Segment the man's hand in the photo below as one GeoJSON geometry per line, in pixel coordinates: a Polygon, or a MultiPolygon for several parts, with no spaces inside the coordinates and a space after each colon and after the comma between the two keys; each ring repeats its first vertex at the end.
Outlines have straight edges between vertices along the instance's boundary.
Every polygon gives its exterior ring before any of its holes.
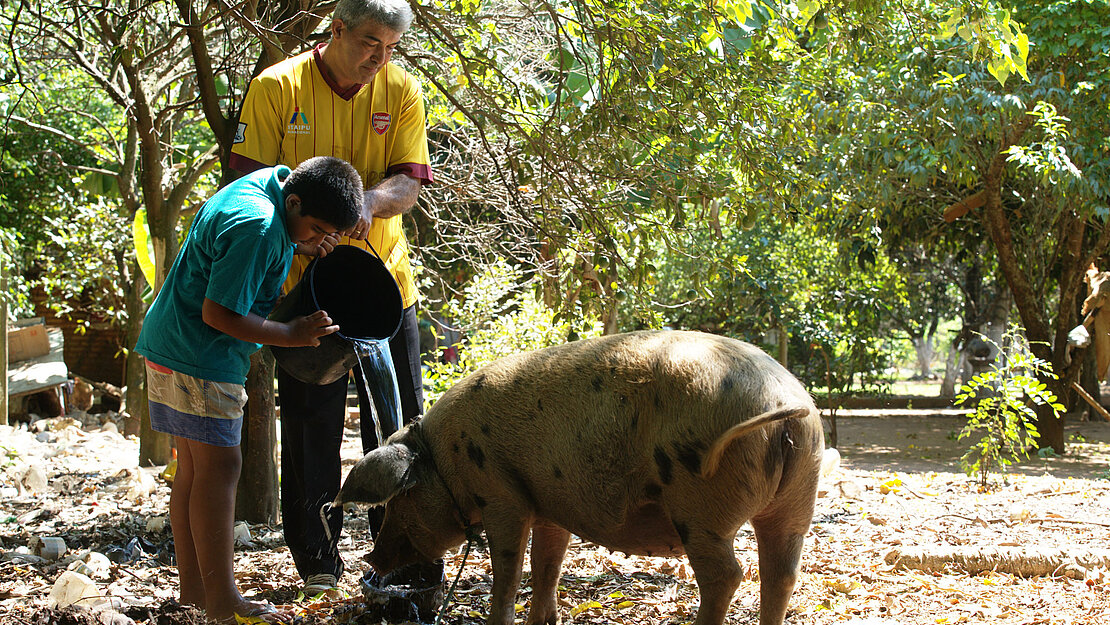
{"type": "Polygon", "coordinates": [[[325,311],[319,310],[308,315],[292,319],[287,323],[290,341],[288,345],[292,347],[305,346],[318,346],[320,342],[320,337],[337,332],[339,328],[325,311]]]}
{"type": "Polygon", "coordinates": [[[346,234],[352,239],[362,241],[367,239],[373,217],[373,210],[368,204],[364,204],[362,212],[356,225],[349,230],[346,234]]]}
{"type": "Polygon", "coordinates": [[[358,223],[345,234],[356,240],[366,240],[373,218],[386,219],[405,213],[415,205],[422,185],[421,181],[406,174],[398,174],[383,179],[379,184],[365,192],[363,205],[358,223]]]}

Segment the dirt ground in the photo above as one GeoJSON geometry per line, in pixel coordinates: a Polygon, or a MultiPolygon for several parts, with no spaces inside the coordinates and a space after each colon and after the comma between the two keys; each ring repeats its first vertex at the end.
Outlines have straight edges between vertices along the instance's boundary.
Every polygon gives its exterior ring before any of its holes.
{"type": "MultiPolygon", "coordinates": [[[[786,623],[797,625],[852,623],[946,624],[951,623],[1063,624],[1105,623],[1110,616],[1110,560],[1105,549],[1110,533],[1110,422],[1071,422],[1068,426],[1069,453],[1063,457],[1026,460],[984,493],[957,467],[964,445],[953,440],[963,421],[958,411],[839,411],[840,463],[825,476],[786,623]]],[[[172,604],[177,585],[167,522],[168,484],[158,476],[162,467],[136,468],[137,442],[98,427],[60,419],[35,424],[45,431],[0,427],[0,623],[47,625],[130,624],[191,625],[205,622],[201,613],[172,604]],[[66,570],[85,557],[93,586],[78,607],[56,608],[51,598],[66,570]],[[63,538],[67,549],[58,560],[33,555],[41,538],[63,538]]],[[[699,601],[696,586],[685,559],[630,557],[575,540],[565,561],[560,594],[562,623],[672,624],[691,622],[699,601]]],[[[293,608],[302,624],[404,622],[395,613],[367,603],[360,589],[364,554],[370,547],[364,514],[348,514],[341,549],[349,568],[340,582],[351,598],[330,602],[296,602],[297,577],[279,526],[247,525],[236,553],[238,582],[245,593],[293,608]]],[[[485,622],[492,576],[487,552],[478,546],[463,563],[463,550],[449,553],[445,565],[449,583],[462,571],[442,622],[471,625],[485,622]]],[[[758,624],[758,576],[754,538],[746,526],[736,537],[736,554],[746,575],[725,621],[731,624],[758,624]]],[[[356,460],[358,433],[348,429],[345,456],[348,466],[356,460]]],[[[530,595],[526,562],[518,615],[523,624],[530,595]]]]}

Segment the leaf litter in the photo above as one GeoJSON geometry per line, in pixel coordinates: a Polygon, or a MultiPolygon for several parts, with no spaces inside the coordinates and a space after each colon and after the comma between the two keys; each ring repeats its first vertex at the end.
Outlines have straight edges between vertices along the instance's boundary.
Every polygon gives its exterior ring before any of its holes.
{"type": "MultiPolygon", "coordinates": [[[[984,493],[935,448],[917,439],[895,457],[877,456],[847,443],[841,465],[827,468],[787,620],[789,624],[870,623],[928,624],[1003,623],[1016,625],[1105,623],[1110,617],[1110,567],[1096,556],[1110,544],[1110,481],[1106,480],[1110,443],[1110,424],[1083,423],[1087,441],[1072,444],[1066,471],[1054,471],[1053,460],[1028,466],[984,493]],[[1035,575],[1008,573],[1005,558],[1020,562],[1049,551],[1060,559],[1051,572],[1035,575]],[[995,567],[969,569],[970,554],[995,554],[995,567]]],[[[177,581],[167,516],[169,488],[160,467],[137,467],[138,443],[100,425],[60,418],[35,422],[35,428],[0,426],[0,502],[0,622],[39,625],[200,625],[207,622],[202,611],[175,604],[177,581]],[[58,587],[76,578],[80,584],[67,586],[80,599],[68,606],[58,587]]],[[[627,556],[575,538],[568,551],[558,592],[562,623],[674,625],[691,621],[699,603],[695,579],[685,559],[627,556]]],[[[371,547],[364,512],[348,513],[340,546],[348,568],[340,582],[349,599],[294,603],[300,584],[279,526],[248,524],[236,549],[236,576],[243,594],[292,608],[300,623],[387,623],[361,596],[359,581],[367,567],[361,558],[371,547]]],[[[488,552],[480,546],[471,549],[442,622],[475,625],[485,622],[493,578],[488,552]]],[[[759,582],[754,535],[746,525],[736,537],[736,554],[745,577],[734,598],[726,624],[758,624],[759,582]]],[[[517,602],[517,618],[523,624],[532,592],[527,563],[517,602]]],[[[454,582],[464,556],[462,547],[445,556],[448,586],[454,582]]],[[[344,449],[345,467],[357,460],[358,433],[348,429],[344,449]]],[[[921,416],[884,424],[893,438],[901,437],[921,416]]],[[[851,435],[854,419],[841,419],[841,436],[851,435]]],[[[888,452],[894,445],[868,444],[888,452]]]]}

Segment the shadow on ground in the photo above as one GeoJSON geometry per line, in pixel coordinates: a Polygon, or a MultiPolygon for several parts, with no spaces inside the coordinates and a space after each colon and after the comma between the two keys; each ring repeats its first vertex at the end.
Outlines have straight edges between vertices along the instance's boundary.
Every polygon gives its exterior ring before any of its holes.
{"type": "MultiPolygon", "coordinates": [[[[842,410],[837,412],[838,449],[845,467],[859,470],[911,472],[962,472],[959,461],[972,443],[971,439],[957,441],[956,437],[967,421],[962,410],[889,410],[842,410]]],[[[1072,477],[1089,479],[1110,478],[1110,422],[1069,419],[1066,424],[1065,437],[1068,445],[1065,455],[1046,459],[1035,456],[1009,468],[1007,472],[1029,475],[1047,474],[1060,478],[1072,477]]],[[[825,425],[827,432],[830,426],[826,414],[825,425]]]]}

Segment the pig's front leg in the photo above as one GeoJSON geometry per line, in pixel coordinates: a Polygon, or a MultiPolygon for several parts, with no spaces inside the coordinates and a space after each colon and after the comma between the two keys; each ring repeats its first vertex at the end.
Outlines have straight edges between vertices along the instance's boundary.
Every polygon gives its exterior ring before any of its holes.
{"type": "Polygon", "coordinates": [[[531,556],[531,567],[532,603],[526,625],[554,625],[558,624],[557,599],[556,592],[562,564],[570,539],[570,533],[561,527],[550,525],[537,525],[532,528],[531,556]]]}
{"type": "Polygon", "coordinates": [[[486,534],[493,572],[493,583],[490,612],[487,618],[487,625],[512,625],[515,614],[515,598],[520,584],[524,552],[527,544],[529,524],[513,510],[497,510],[497,506],[490,504],[483,512],[483,524],[486,534]]]}

